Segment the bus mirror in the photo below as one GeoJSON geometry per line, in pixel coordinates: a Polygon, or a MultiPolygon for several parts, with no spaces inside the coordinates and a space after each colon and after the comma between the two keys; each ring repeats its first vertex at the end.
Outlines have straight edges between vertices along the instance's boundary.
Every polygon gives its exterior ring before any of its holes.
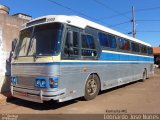
{"type": "Polygon", "coordinates": [[[12,50],[10,51],[14,52],[16,46],[18,41],[19,40],[15,38],[12,42],[12,49],[11,47],[12,50]]]}
{"type": "Polygon", "coordinates": [[[68,52],[69,54],[73,54],[73,50],[74,52],[73,47],[73,32],[72,31],[68,31],[67,34],[67,40],[68,52]]]}
{"type": "Polygon", "coordinates": [[[73,47],[71,47],[68,49],[69,53],[69,54],[73,54],[74,50],[73,47]]]}
{"type": "Polygon", "coordinates": [[[72,48],[73,44],[73,32],[72,31],[68,31],[67,34],[67,41],[69,48],[71,46],[72,48]]]}

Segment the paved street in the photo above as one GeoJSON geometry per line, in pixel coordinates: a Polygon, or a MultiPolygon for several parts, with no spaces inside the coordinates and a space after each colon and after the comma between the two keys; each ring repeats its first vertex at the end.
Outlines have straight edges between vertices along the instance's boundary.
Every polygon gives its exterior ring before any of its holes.
{"type": "Polygon", "coordinates": [[[116,88],[104,91],[100,93],[100,95],[96,97],[96,99],[89,101],[85,101],[81,98],[74,100],[69,101],[62,103],[50,102],[43,104],[36,103],[13,98],[11,99],[7,99],[7,102],[4,102],[0,103],[0,113],[4,113],[33,114],[85,114],[96,114],[100,113],[102,114],[110,111],[117,110],[122,110],[128,113],[133,113],[131,114],[140,113],[159,113],[160,115],[160,69],[155,69],[155,76],[143,82],[140,81],[136,82],[116,88]]]}

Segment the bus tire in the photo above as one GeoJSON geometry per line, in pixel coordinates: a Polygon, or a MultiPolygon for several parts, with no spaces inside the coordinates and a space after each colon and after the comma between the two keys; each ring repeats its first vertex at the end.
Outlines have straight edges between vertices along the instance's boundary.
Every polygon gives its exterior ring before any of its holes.
{"type": "Polygon", "coordinates": [[[86,82],[85,89],[85,95],[84,96],[85,100],[88,100],[86,101],[94,99],[98,94],[100,89],[100,82],[98,76],[94,74],[93,74],[89,76],[86,82]]]}
{"type": "Polygon", "coordinates": [[[144,69],[142,81],[145,81],[147,78],[147,71],[148,70],[144,69]]]}

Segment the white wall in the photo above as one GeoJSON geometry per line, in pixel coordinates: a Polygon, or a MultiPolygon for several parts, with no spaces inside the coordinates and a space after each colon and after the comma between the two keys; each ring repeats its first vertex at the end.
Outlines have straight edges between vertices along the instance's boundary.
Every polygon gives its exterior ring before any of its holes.
{"type": "Polygon", "coordinates": [[[3,37],[3,32],[1,27],[0,30],[0,76],[4,76],[6,71],[5,67],[6,65],[5,66],[6,62],[6,54],[4,50],[3,37]]]}

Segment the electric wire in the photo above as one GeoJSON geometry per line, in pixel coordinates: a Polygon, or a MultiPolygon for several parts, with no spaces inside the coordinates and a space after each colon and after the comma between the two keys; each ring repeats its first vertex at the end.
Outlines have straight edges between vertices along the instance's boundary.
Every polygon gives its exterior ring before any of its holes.
{"type": "MultiPolygon", "coordinates": [[[[114,9],[101,2],[97,0],[94,0],[94,3],[95,1],[98,5],[99,4],[104,7],[111,10],[112,11],[118,14],[119,15],[120,15],[128,19],[129,19],[131,18],[122,13],[117,11],[117,10],[114,9]]],[[[100,18],[99,20],[101,20],[100,18]]]]}

